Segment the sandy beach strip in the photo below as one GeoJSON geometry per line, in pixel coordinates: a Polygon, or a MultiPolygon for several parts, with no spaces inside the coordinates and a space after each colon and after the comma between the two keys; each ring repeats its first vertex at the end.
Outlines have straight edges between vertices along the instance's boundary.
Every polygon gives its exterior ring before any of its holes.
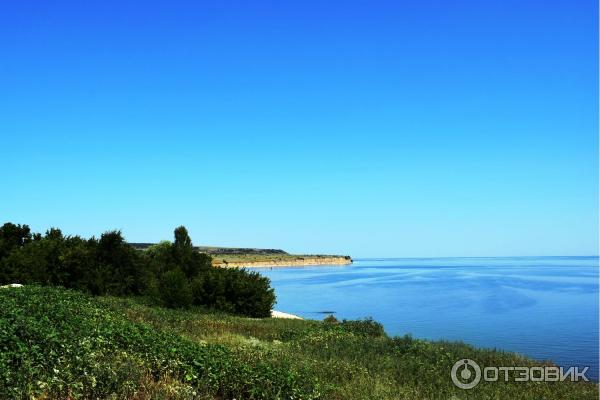
{"type": "Polygon", "coordinates": [[[274,310],[272,310],[271,313],[271,317],[274,318],[296,319],[304,319],[300,317],[292,314],[282,312],[274,310]]]}

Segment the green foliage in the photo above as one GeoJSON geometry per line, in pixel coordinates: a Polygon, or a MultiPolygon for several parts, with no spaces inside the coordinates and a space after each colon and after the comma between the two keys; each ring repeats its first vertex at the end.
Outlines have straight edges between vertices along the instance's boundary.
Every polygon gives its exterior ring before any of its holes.
{"type": "Polygon", "coordinates": [[[208,344],[191,341],[171,331],[155,329],[146,324],[132,322],[120,311],[107,307],[94,298],[69,290],[47,287],[25,287],[16,289],[0,289],[0,399],[49,398],[55,399],[138,398],[154,398],[255,399],[315,399],[318,393],[314,380],[292,365],[283,362],[271,363],[264,360],[262,353],[232,349],[221,344],[208,344]]]}
{"type": "Polygon", "coordinates": [[[143,267],[141,258],[138,252],[126,243],[120,231],[111,231],[102,234],[97,244],[96,255],[96,259],[103,276],[105,286],[100,289],[101,293],[121,295],[134,294],[139,294],[143,291],[142,272],[143,267]]]}
{"type": "Polygon", "coordinates": [[[171,250],[174,263],[179,266],[181,269],[189,279],[193,279],[200,272],[209,269],[211,266],[211,258],[204,254],[198,253],[193,247],[192,242],[185,227],[181,226],[174,230],[175,239],[171,250]]]}
{"type": "Polygon", "coordinates": [[[17,225],[10,223],[5,223],[0,229],[0,259],[7,255],[14,249],[23,246],[32,241],[32,236],[28,225],[17,225]]]}
{"type": "MultiPolygon", "coordinates": [[[[211,266],[211,259],[208,255],[198,253],[194,250],[190,239],[184,227],[180,227],[175,230],[175,243],[162,242],[149,248],[145,253],[152,268],[160,279],[159,292],[163,291],[163,277],[169,273],[169,281],[173,279],[169,272],[175,270],[181,271],[189,284],[184,284],[179,273],[177,285],[183,288],[186,299],[191,290],[193,304],[205,306],[228,312],[257,317],[268,317],[275,302],[275,295],[273,290],[270,286],[270,280],[257,273],[241,269],[229,269],[215,268],[211,266]]],[[[170,293],[160,293],[162,304],[172,307],[187,307],[188,301],[167,301],[163,296],[176,296],[170,293]]],[[[149,283],[147,293],[153,297],[154,287],[149,283]]],[[[176,285],[173,281],[168,285],[176,285]]]]}
{"type": "Polygon", "coordinates": [[[192,303],[241,314],[268,317],[275,300],[269,280],[245,271],[226,271],[212,267],[210,256],[196,252],[186,229],[182,226],[175,229],[175,243],[162,242],[144,251],[139,251],[127,244],[120,231],[112,231],[102,234],[99,239],[93,238],[86,240],[77,236],[65,237],[59,229],[51,228],[44,236],[31,234],[28,226],[8,223],[0,227],[0,284],[13,283],[52,285],[78,289],[96,295],[147,295],[157,303],[172,307],[187,307],[192,303]]]}
{"type": "Polygon", "coordinates": [[[175,270],[168,271],[161,276],[159,286],[161,302],[166,306],[173,308],[187,308],[192,304],[193,296],[187,277],[179,268],[173,269],[175,270]]]}
{"type": "Polygon", "coordinates": [[[258,273],[240,269],[225,269],[213,268],[195,279],[192,283],[192,288],[194,295],[194,304],[207,306],[230,312],[256,317],[268,317],[275,300],[275,295],[268,278],[263,277],[258,273]]]}
{"type": "Polygon", "coordinates": [[[385,336],[384,328],[382,324],[373,320],[372,318],[368,318],[361,320],[342,320],[341,327],[347,331],[359,335],[376,338],[385,336]]]}
{"type": "MultiPolygon", "coordinates": [[[[137,299],[103,298],[99,300],[113,310],[123,312],[133,320],[146,323],[155,329],[181,335],[197,343],[222,344],[243,359],[252,356],[274,366],[280,371],[301,371],[302,376],[317,389],[321,399],[358,400],[368,399],[379,400],[447,400],[455,397],[461,399],[574,399],[597,399],[598,385],[573,382],[541,383],[537,382],[480,383],[475,389],[465,391],[457,388],[451,383],[450,372],[453,364],[459,359],[467,357],[477,361],[482,366],[541,365],[520,355],[492,350],[478,349],[461,343],[433,342],[415,339],[409,336],[398,337],[378,336],[372,322],[356,321],[334,324],[308,320],[270,319],[251,319],[195,309],[189,311],[147,307],[137,299]]],[[[255,382],[257,389],[262,388],[268,382],[255,382]]],[[[305,398],[300,394],[296,398],[305,398]]]]}
{"type": "Polygon", "coordinates": [[[50,229],[45,236],[21,246],[15,246],[4,258],[0,259],[0,280],[5,283],[14,282],[28,284],[37,283],[75,288],[95,294],[113,294],[117,295],[140,294],[145,286],[143,260],[139,253],[126,243],[120,232],[116,231],[104,233],[98,241],[94,238],[87,240],[77,237],[64,237],[59,229],[50,229]]]}
{"type": "Polygon", "coordinates": [[[149,247],[143,253],[146,259],[148,266],[148,268],[156,278],[167,271],[177,268],[177,265],[173,256],[172,243],[168,241],[162,241],[149,247]]]}

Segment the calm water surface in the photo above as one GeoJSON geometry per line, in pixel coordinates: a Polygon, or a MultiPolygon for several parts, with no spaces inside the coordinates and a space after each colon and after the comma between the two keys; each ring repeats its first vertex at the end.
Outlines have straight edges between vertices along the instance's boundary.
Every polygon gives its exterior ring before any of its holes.
{"type": "Polygon", "coordinates": [[[296,314],[306,318],[319,319],[334,311],[336,318],[360,318],[370,316],[384,324],[387,334],[398,335],[409,333],[418,338],[460,340],[473,345],[515,351],[539,360],[550,359],[562,366],[590,366],[588,377],[598,380],[598,328],[599,322],[598,257],[508,257],[502,258],[358,259],[350,266],[291,267],[255,270],[270,278],[277,295],[276,309],[296,314]]]}

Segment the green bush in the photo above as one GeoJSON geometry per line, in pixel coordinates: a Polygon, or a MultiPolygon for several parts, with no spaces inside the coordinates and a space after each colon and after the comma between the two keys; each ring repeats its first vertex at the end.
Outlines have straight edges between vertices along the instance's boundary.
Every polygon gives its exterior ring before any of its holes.
{"type": "Polygon", "coordinates": [[[175,308],[187,308],[192,304],[193,298],[192,291],[186,275],[178,268],[176,268],[163,274],[160,279],[159,288],[160,297],[163,304],[168,307],[175,308]]]}
{"type": "Polygon", "coordinates": [[[22,247],[31,242],[33,237],[31,233],[28,225],[16,225],[12,223],[5,223],[0,229],[0,259],[1,259],[8,255],[13,249],[22,247]]]}
{"type": "Polygon", "coordinates": [[[0,229],[0,284],[13,283],[52,285],[76,289],[96,295],[144,295],[168,307],[187,307],[192,303],[230,312],[257,317],[268,317],[276,298],[269,281],[258,274],[240,270],[213,269],[210,256],[196,252],[185,227],[181,226],[174,231],[175,239],[173,243],[165,241],[151,247],[146,251],[139,251],[127,244],[120,231],[105,232],[99,238],[83,239],[77,236],[65,237],[59,229],[50,229],[45,235],[31,234],[28,226],[6,223],[0,229]]]}
{"type": "Polygon", "coordinates": [[[359,335],[376,338],[385,336],[384,328],[382,324],[370,318],[360,320],[343,320],[340,325],[344,330],[359,335]]]}
{"type": "Polygon", "coordinates": [[[192,283],[192,290],[194,294],[194,304],[206,306],[230,312],[256,317],[268,317],[275,302],[274,290],[270,286],[270,280],[253,271],[252,272],[242,269],[226,269],[214,268],[196,277],[192,283]]]}
{"type": "MultiPolygon", "coordinates": [[[[86,240],[79,237],[64,237],[60,230],[52,228],[43,236],[39,236],[34,240],[21,239],[24,245],[12,246],[6,255],[0,259],[0,279],[2,283],[46,284],[80,289],[95,294],[135,295],[142,293],[145,285],[145,268],[142,256],[136,250],[126,243],[120,232],[114,231],[103,233],[99,240],[93,238],[86,240]]],[[[10,224],[5,224],[0,230],[15,231],[10,224]]],[[[12,243],[17,242],[13,238],[12,243]]]]}

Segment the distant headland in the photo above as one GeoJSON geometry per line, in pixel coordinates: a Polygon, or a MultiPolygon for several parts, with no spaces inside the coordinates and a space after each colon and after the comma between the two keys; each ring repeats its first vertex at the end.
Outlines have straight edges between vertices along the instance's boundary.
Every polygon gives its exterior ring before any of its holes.
{"type": "MultiPolygon", "coordinates": [[[[345,255],[300,255],[290,254],[283,250],[279,249],[237,248],[206,246],[194,246],[198,252],[207,254],[211,256],[213,266],[225,268],[262,267],[305,266],[332,265],[347,265],[353,262],[352,257],[345,255]]],[[[143,250],[155,244],[153,243],[129,243],[137,249],[143,250]]]]}

